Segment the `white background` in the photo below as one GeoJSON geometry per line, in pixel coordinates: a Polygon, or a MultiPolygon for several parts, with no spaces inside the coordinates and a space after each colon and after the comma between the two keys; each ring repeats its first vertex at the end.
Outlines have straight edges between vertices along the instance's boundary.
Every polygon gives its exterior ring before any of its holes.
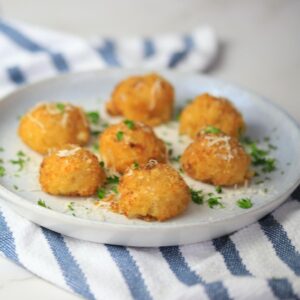
{"type": "MultiPolygon", "coordinates": [[[[300,122],[300,0],[294,0],[84,0],[51,0],[46,1],[36,0],[0,0],[0,14],[8,18],[16,19],[62,31],[68,32],[86,37],[91,37],[96,35],[119,36],[141,34],[152,34],[164,32],[178,31],[182,32],[190,30],[200,24],[208,24],[215,28],[220,40],[221,48],[221,53],[213,68],[209,71],[210,75],[245,86],[273,100],[282,106],[300,122]]],[[[51,285],[14,265],[5,259],[0,258],[0,299],[41,299],[45,300],[60,299],[68,300],[76,297],[51,285]]]]}

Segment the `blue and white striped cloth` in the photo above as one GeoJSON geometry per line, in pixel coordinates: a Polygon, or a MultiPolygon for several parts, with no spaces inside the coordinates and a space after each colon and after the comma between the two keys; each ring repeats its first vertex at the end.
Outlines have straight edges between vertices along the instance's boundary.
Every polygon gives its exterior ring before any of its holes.
{"type": "MultiPolygon", "coordinates": [[[[152,248],[136,248],[97,244],[72,239],[38,226],[17,215],[6,207],[2,200],[0,207],[0,253],[37,275],[59,286],[89,299],[236,299],[300,299],[300,200],[300,191],[274,212],[256,223],[230,235],[206,242],[187,246],[152,248]]],[[[210,65],[217,52],[217,43],[213,31],[208,28],[200,28],[190,35],[180,36],[174,35],[145,39],[134,38],[121,40],[97,39],[92,43],[86,42],[81,39],[11,22],[0,20],[0,93],[4,94],[14,89],[19,85],[62,72],[113,66],[144,66],[153,68],[170,67],[185,69],[203,70],[210,65]]]]}

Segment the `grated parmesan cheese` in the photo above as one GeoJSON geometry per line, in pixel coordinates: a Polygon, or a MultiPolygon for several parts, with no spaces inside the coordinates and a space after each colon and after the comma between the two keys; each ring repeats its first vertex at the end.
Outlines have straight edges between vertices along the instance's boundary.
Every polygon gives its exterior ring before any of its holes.
{"type": "Polygon", "coordinates": [[[29,113],[28,116],[29,119],[41,128],[44,133],[45,131],[45,127],[39,120],[34,117],[33,117],[31,113],[29,113]]]}
{"type": "Polygon", "coordinates": [[[230,160],[234,158],[231,147],[230,142],[231,137],[229,136],[205,136],[205,139],[208,140],[208,147],[211,147],[217,144],[220,144],[220,149],[225,149],[226,153],[225,155],[220,154],[218,155],[217,156],[224,160],[230,160]]]}
{"type": "Polygon", "coordinates": [[[156,94],[161,91],[162,87],[162,83],[160,79],[156,80],[151,90],[149,106],[149,110],[153,110],[155,108],[156,104],[156,94]]]}
{"type": "Polygon", "coordinates": [[[60,157],[66,157],[71,156],[78,152],[81,148],[79,147],[75,147],[77,148],[70,149],[66,149],[58,151],[56,155],[60,157]]]}

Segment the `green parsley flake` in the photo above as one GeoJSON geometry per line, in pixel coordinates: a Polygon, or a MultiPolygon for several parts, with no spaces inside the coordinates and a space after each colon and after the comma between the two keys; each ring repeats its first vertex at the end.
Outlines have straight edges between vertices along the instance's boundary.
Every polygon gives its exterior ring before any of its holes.
{"type": "Polygon", "coordinates": [[[269,151],[262,149],[258,147],[256,142],[252,141],[249,137],[246,137],[241,140],[241,142],[251,157],[252,163],[254,166],[258,166],[262,167],[262,171],[266,173],[273,172],[276,168],[276,161],[275,159],[268,156],[269,152],[269,151]]]}
{"type": "Polygon", "coordinates": [[[39,199],[37,203],[39,206],[50,209],[50,207],[46,205],[45,201],[41,199],[39,199]]]}
{"type": "Polygon", "coordinates": [[[6,171],[4,167],[0,165],[0,177],[3,177],[6,173],[6,171]]]}
{"type": "Polygon", "coordinates": [[[276,163],[275,159],[269,158],[265,160],[264,167],[262,169],[263,172],[267,172],[268,173],[274,171],[276,168],[276,163]]]}
{"type": "Polygon", "coordinates": [[[56,108],[62,113],[64,113],[65,108],[65,104],[61,103],[56,103],[56,108]]]}
{"type": "Polygon", "coordinates": [[[190,189],[192,201],[197,204],[199,205],[203,204],[204,198],[203,191],[201,190],[196,190],[190,189]]]}
{"type": "Polygon", "coordinates": [[[103,189],[99,189],[97,193],[98,198],[102,200],[103,199],[104,199],[106,195],[106,191],[103,189]]]}
{"type": "Polygon", "coordinates": [[[139,167],[140,167],[138,162],[135,161],[133,164],[133,169],[139,169],[139,167]]]}
{"type": "Polygon", "coordinates": [[[99,146],[96,142],[95,144],[93,144],[92,148],[94,152],[98,152],[99,150],[99,146]]]}
{"type": "Polygon", "coordinates": [[[10,160],[11,163],[15,165],[18,165],[19,167],[19,168],[17,172],[19,172],[23,170],[26,164],[26,162],[28,162],[30,160],[29,157],[27,157],[25,153],[21,151],[18,151],[17,155],[17,159],[13,160],[10,160]]]}
{"type": "Polygon", "coordinates": [[[220,129],[213,126],[206,126],[208,127],[204,128],[203,132],[204,130],[204,133],[218,134],[223,132],[220,130],[220,129]]]}
{"type": "Polygon", "coordinates": [[[224,206],[222,202],[219,201],[223,198],[216,196],[212,196],[208,195],[210,196],[207,201],[208,205],[211,208],[215,208],[213,207],[219,206],[220,208],[224,208],[224,206]]]}
{"type": "Polygon", "coordinates": [[[99,164],[101,168],[104,168],[105,166],[104,161],[100,161],[99,164]]]}
{"type": "Polygon", "coordinates": [[[2,147],[0,147],[0,152],[3,152],[4,150],[4,148],[2,147]]]}
{"type": "Polygon", "coordinates": [[[125,132],[119,131],[118,131],[116,135],[117,140],[120,141],[123,139],[124,133],[125,132]]]}
{"type": "Polygon", "coordinates": [[[86,115],[90,123],[96,125],[99,123],[100,119],[100,115],[99,113],[95,111],[90,111],[92,112],[87,112],[86,115]]]}
{"type": "Polygon", "coordinates": [[[119,182],[119,177],[115,175],[113,176],[111,176],[107,177],[106,183],[109,184],[118,184],[119,182]]]}
{"type": "Polygon", "coordinates": [[[181,155],[179,155],[177,156],[172,157],[169,159],[173,162],[179,162],[181,158],[181,155]]]}
{"type": "Polygon", "coordinates": [[[221,186],[216,186],[215,189],[218,194],[222,193],[222,191],[223,191],[221,186]]]}
{"type": "Polygon", "coordinates": [[[133,130],[135,126],[135,123],[131,120],[127,120],[129,119],[123,121],[125,122],[123,122],[129,129],[133,130]]]}
{"type": "Polygon", "coordinates": [[[248,209],[252,207],[253,205],[251,199],[247,198],[244,198],[237,200],[236,203],[240,208],[244,209],[248,209]]]}
{"type": "Polygon", "coordinates": [[[75,210],[74,207],[74,202],[70,202],[67,207],[70,211],[74,211],[75,210]]]}
{"type": "Polygon", "coordinates": [[[92,136],[97,136],[102,132],[99,130],[92,130],[91,132],[92,136]]]}
{"type": "Polygon", "coordinates": [[[114,186],[111,188],[114,193],[117,194],[118,194],[118,187],[116,186],[114,186]]]}
{"type": "Polygon", "coordinates": [[[14,189],[17,190],[19,189],[17,185],[13,185],[14,189]]]}

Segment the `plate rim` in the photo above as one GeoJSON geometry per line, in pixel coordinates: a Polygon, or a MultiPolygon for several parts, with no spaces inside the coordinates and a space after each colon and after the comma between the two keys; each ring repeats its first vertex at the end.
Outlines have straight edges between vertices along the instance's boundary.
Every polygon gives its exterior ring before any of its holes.
{"type": "MultiPolygon", "coordinates": [[[[113,223],[100,220],[96,220],[86,219],[78,217],[74,217],[64,213],[44,208],[24,199],[0,184],[0,195],[5,202],[8,201],[19,207],[21,206],[38,214],[50,217],[57,220],[71,224],[103,228],[107,227],[111,228],[114,227],[138,230],[153,229],[165,230],[179,228],[190,228],[213,223],[216,224],[232,220],[238,216],[235,214],[230,214],[225,217],[212,221],[201,221],[183,224],[177,223],[170,223],[164,222],[163,229],[152,224],[160,224],[160,222],[148,222],[136,224],[113,223]]],[[[17,96],[27,90],[33,89],[41,85],[46,85],[50,82],[68,80],[69,77],[74,77],[83,76],[86,74],[93,74],[122,73],[130,72],[139,74],[151,71],[145,68],[110,68],[108,69],[97,69],[73,72],[64,74],[60,74],[30,83],[20,87],[13,91],[5,95],[0,98],[0,108],[3,102],[8,102],[10,97],[17,96]]],[[[238,84],[233,83],[208,75],[190,71],[177,71],[164,69],[154,71],[158,73],[187,75],[200,78],[235,89],[237,89],[255,97],[257,100],[261,101],[281,113],[290,121],[297,131],[300,137],[300,126],[294,117],[290,115],[287,111],[278,104],[268,98],[238,84]]],[[[278,202],[284,202],[288,199],[281,201],[284,196],[290,195],[295,188],[300,184],[300,170],[299,170],[292,183],[285,189],[279,193],[273,200],[244,212],[238,215],[249,216],[256,215],[261,211],[266,210],[267,207],[278,202]]]]}

